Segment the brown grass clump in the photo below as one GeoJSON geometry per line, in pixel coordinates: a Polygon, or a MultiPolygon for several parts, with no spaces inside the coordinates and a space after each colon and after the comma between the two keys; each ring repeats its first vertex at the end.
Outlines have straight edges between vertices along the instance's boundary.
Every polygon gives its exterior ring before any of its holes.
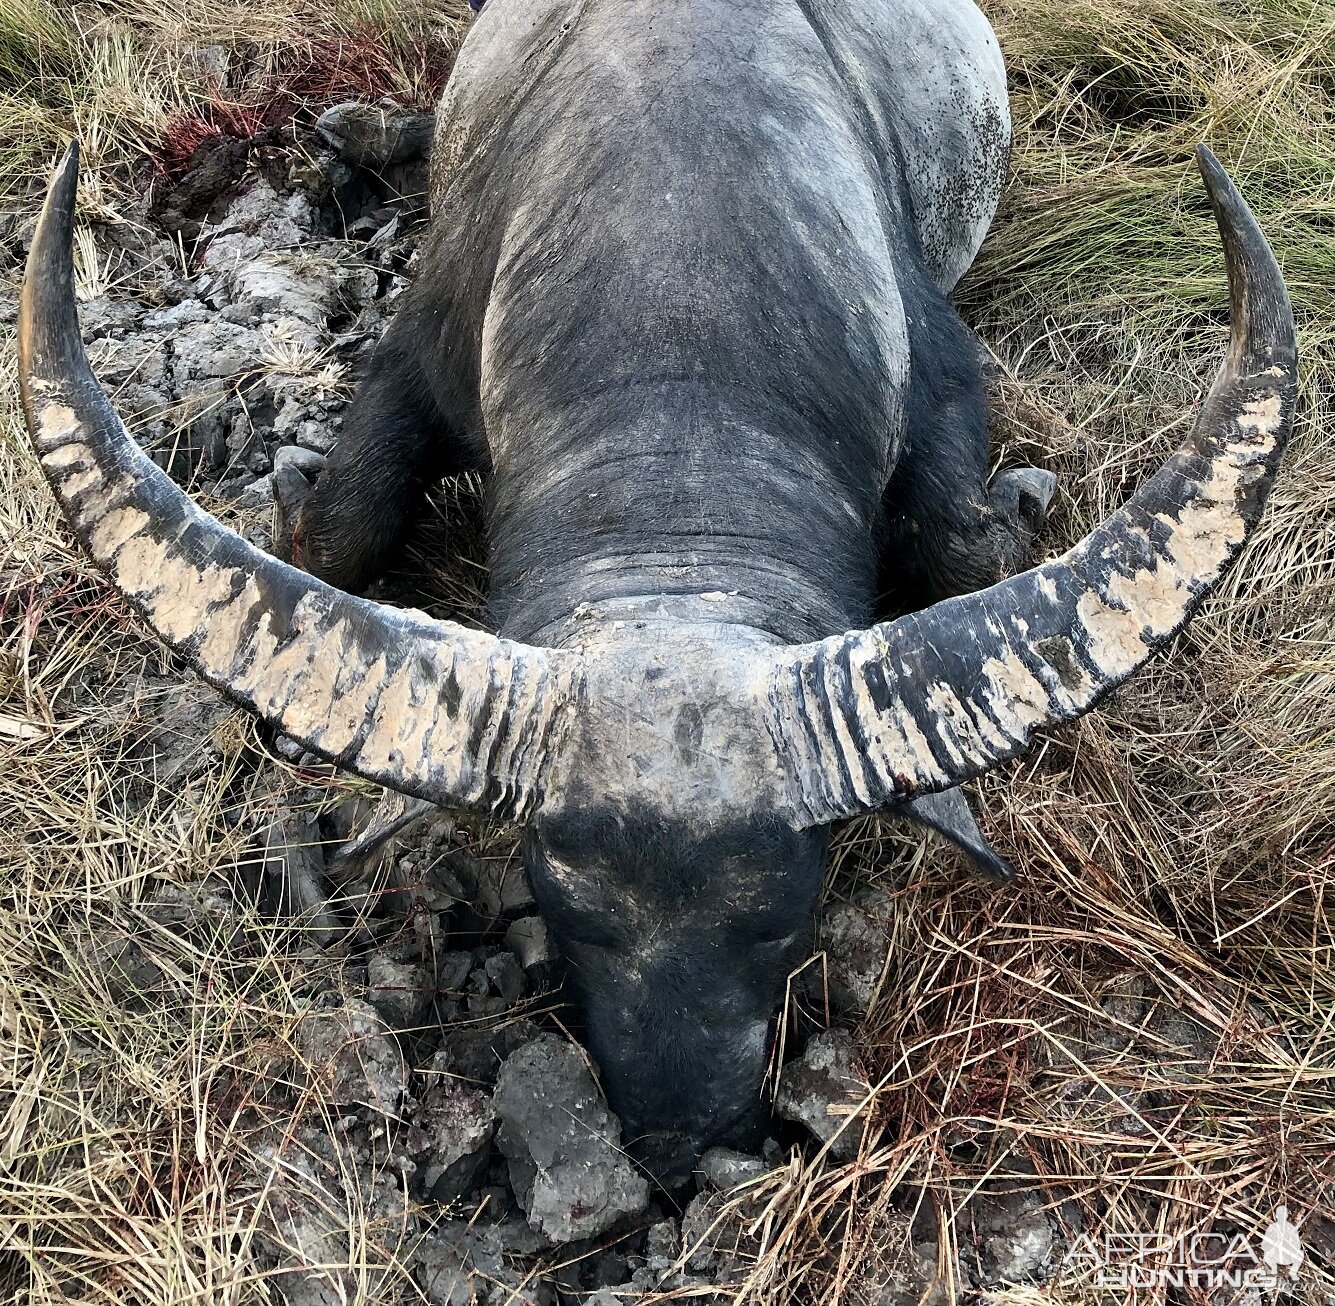
{"type": "MultiPolygon", "coordinates": [[[[960,303],[997,358],[996,439],[1001,459],[1053,467],[1063,488],[1045,545],[1057,550],[1117,504],[1178,438],[1227,338],[1222,258],[1189,152],[1206,139],[1234,170],[1284,264],[1298,314],[1304,395],[1292,450],[1262,526],[1230,579],[1174,649],[1095,714],[980,786],[990,835],[1023,871],[1013,892],[975,886],[940,848],[925,849],[890,820],[854,822],[840,835],[828,899],[880,904],[889,956],[858,1035],[870,1078],[857,1160],[799,1153],[737,1200],[733,1225],[747,1254],[732,1301],[871,1306],[906,1263],[909,1229],[936,1245],[937,1301],[967,1297],[958,1262],[977,1254],[976,1198],[1007,1175],[1039,1195],[1071,1238],[1218,1229],[1254,1235],[1281,1201],[1302,1227],[1309,1260],[1295,1299],[1330,1300],[1335,1259],[1335,941],[1325,900],[1335,848],[1335,14],[1322,0],[1150,0],[1112,8],[1085,0],[998,0],[988,6],[1010,64],[1016,141],[1012,186],[960,303]]],[[[253,1268],[238,1125],[269,1068],[286,1055],[303,1000],[331,965],[245,908],[221,910],[207,938],[164,930],[152,906],[165,882],[188,890],[245,854],[247,829],[272,790],[238,780],[252,727],[218,712],[196,768],[163,780],[151,741],[181,680],[69,542],[20,436],[10,342],[4,342],[0,509],[0,1299],[16,1302],[253,1302],[267,1299],[253,1268]]],[[[343,95],[339,60],[301,61],[336,29],[390,61],[392,93],[422,100],[436,87],[419,50],[458,39],[460,8],[300,3],[78,7],[0,0],[0,201],[25,203],[58,139],[77,129],[86,144],[86,211],[119,217],[137,159],[184,127],[285,94],[302,103],[343,95]],[[220,93],[191,53],[212,44],[251,53],[259,80],[220,93]]],[[[396,1262],[393,1232],[354,1191],[344,1215],[369,1301],[396,1262]]],[[[1049,1283],[989,1293],[992,1303],[1104,1301],[1079,1260],[1052,1265],[1049,1283]]],[[[439,582],[446,601],[476,597],[478,572],[471,564],[439,582]]],[[[331,799],[358,786],[324,778],[331,799]]]]}

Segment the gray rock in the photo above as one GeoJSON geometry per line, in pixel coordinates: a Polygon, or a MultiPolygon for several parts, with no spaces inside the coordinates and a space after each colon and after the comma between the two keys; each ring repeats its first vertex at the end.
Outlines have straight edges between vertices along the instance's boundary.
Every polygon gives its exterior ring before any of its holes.
{"type": "MultiPolygon", "coordinates": [[[[867,1012],[876,994],[889,950],[888,905],[881,895],[866,895],[853,903],[837,903],[826,911],[820,925],[819,941],[826,954],[826,970],[832,1006],[838,1013],[861,1016],[867,1012]]],[[[812,978],[819,981],[818,972],[812,978]]]]}
{"type": "MultiPolygon", "coordinates": [[[[537,1037],[539,1032],[535,1024],[527,1020],[509,1020],[495,1029],[481,1028],[468,1024],[446,1027],[442,1032],[440,1049],[433,1060],[432,1069],[439,1073],[448,1073],[471,1084],[490,1087],[495,1085],[500,1068],[513,1053],[537,1037]]],[[[452,956],[465,961],[464,976],[472,959],[469,953],[454,953],[443,956],[442,963],[452,956]]]]}
{"type": "Polygon", "coordinates": [[[489,957],[484,964],[484,971],[492,987],[508,1005],[514,1003],[524,994],[525,980],[523,970],[514,956],[508,952],[502,952],[489,957]]]}
{"type": "Polygon", "coordinates": [[[476,863],[477,884],[472,896],[474,908],[484,918],[490,920],[505,916],[532,911],[536,905],[529,888],[522,865],[516,857],[484,859],[476,863]]]}
{"type": "Polygon", "coordinates": [[[308,402],[304,402],[290,393],[280,396],[279,407],[270,426],[270,432],[274,440],[281,444],[290,444],[295,437],[295,433],[302,421],[308,417],[311,410],[308,402]]]}
{"type": "Polygon", "coordinates": [[[464,951],[450,951],[438,955],[436,959],[436,986],[442,993],[457,993],[463,990],[473,967],[473,953],[464,951]]]}
{"type": "Polygon", "coordinates": [[[555,952],[546,923],[539,915],[521,917],[508,926],[504,941],[525,971],[549,964],[555,959],[555,952]]]}
{"type": "Polygon", "coordinates": [[[384,954],[376,953],[368,960],[368,998],[387,1022],[397,1028],[407,1028],[416,1023],[426,1008],[431,996],[424,967],[411,962],[400,962],[384,954]]]}
{"type": "Polygon", "coordinates": [[[419,1280],[432,1306],[477,1306],[489,1296],[489,1284],[500,1281],[505,1271],[499,1239],[492,1228],[480,1223],[471,1227],[463,1222],[448,1221],[443,1223],[417,1245],[416,1256],[419,1280]]]}
{"type": "Polygon", "coordinates": [[[225,86],[231,61],[231,53],[226,46],[213,44],[192,44],[182,46],[182,55],[194,68],[198,75],[220,87],[225,86]]]}
{"type": "MultiPolygon", "coordinates": [[[[221,263],[221,255],[216,256],[229,293],[234,302],[256,316],[290,324],[325,325],[339,303],[343,277],[339,266],[308,252],[266,251],[228,263],[221,263]]],[[[304,342],[309,349],[318,349],[321,337],[309,333],[299,325],[288,325],[283,333],[290,341],[304,342]]]]}
{"type": "Polygon", "coordinates": [[[706,1150],[697,1166],[697,1171],[708,1185],[716,1190],[724,1192],[761,1176],[771,1168],[763,1159],[721,1147],[706,1150]]]}
{"type": "MultiPolygon", "coordinates": [[[[218,314],[173,336],[172,376],[178,395],[182,398],[201,390],[206,396],[217,391],[216,381],[239,377],[254,371],[260,366],[265,346],[264,339],[256,329],[223,320],[218,314]]],[[[146,337],[135,342],[140,349],[146,348],[146,337]]]]}
{"type": "Polygon", "coordinates": [[[315,213],[309,198],[299,191],[279,192],[264,178],[256,177],[248,189],[231,202],[223,221],[204,230],[211,242],[204,256],[204,265],[210,272],[217,271],[218,259],[229,261],[239,255],[253,255],[265,250],[274,250],[298,246],[308,239],[314,227],[315,213]]]}
{"type": "Polygon", "coordinates": [[[236,500],[244,507],[259,507],[271,504],[275,501],[275,492],[272,474],[265,474],[240,487],[236,500]]]}
{"type": "Polygon", "coordinates": [[[1145,1039],[1147,1049],[1159,1063],[1162,1073],[1170,1080],[1180,1084],[1198,1083],[1209,1076],[1219,1049],[1220,1037],[1218,1031],[1210,1028],[1190,1013],[1161,1002],[1150,1010],[1145,1039]]]}
{"type": "Polygon", "coordinates": [[[989,1286],[1028,1282],[1046,1278],[1056,1239],[1040,1192],[981,1192],[968,1206],[977,1254],[979,1283],[989,1286]]]}
{"type": "Polygon", "coordinates": [[[1063,1073],[1050,1098],[1050,1109],[1055,1117],[1073,1122],[1079,1129],[1093,1133],[1121,1133],[1146,1137],[1154,1130],[1156,1118],[1163,1101],[1161,1095],[1119,1084],[1114,1088],[1102,1078],[1113,1064],[1102,1044],[1081,1041],[1076,1034],[1055,1036],[1045,1054],[1063,1073]]]}
{"type": "Polygon", "coordinates": [[[349,1301],[387,1302],[399,1300],[394,1290],[398,1239],[412,1232],[414,1221],[407,1208],[397,1173],[387,1167],[385,1149],[370,1147],[364,1131],[334,1140],[320,1128],[288,1126],[263,1135],[246,1159],[252,1171],[256,1207],[254,1222],[261,1265],[272,1264],[278,1271],[272,1279],[281,1300],[292,1306],[344,1306],[349,1301]],[[377,1262],[360,1264],[351,1249],[367,1236],[369,1224],[383,1256],[377,1262]]]}
{"type": "Polygon", "coordinates": [[[555,1306],[556,1299],[549,1284],[507,1264],[504,1226],[446,1221],[420,1240],[413,1252],[416,1275],[432,1306],[555,1306]]]}
{"type": "Polygon", "coordinates": [[[876,1306],[949,1306],[952,1299],[949,1287],[937,1278],[937,1243],[929,1241],[904,1246],[898,1260],[888,1264],[881,1270],[885,1280],[879,1285],[879,1295],[873,1298],[876,1306]]]}
{"type": "Polygon", "coordinates": [[[200,940],[214,940],[231,936],[239,930],[243,919],[230,884],[220,877],[211,877],[181,885],[166,881],[159,881],[141,910],[158,924],[177,934],[200,940]]]}
{"type": "Polygon", "coordinates": [[[339,1008],[311,1011],[300,1021],[296,1033],[296,1044],[308,1073],[330,1100],[338,1104],[367,1106],[385,1115],[395,1115],[408,1087],[408,1072],[400,1047],[372,1005],[352,998],[339,1008]]]}
{"type": "Polygon", "coordinates": [[[300,422],[295,436],[300,446],[328,455],[337,443],[338,434],[337,429],[329,424],[311,420],[300,422]]]}
{"type": "Polygon", "coordinates": [[[1093,1039],[1112,1051],[1121,1052],[1131,1045],[1144,1023],[1147,1006],[1147,986],[1143,976],[1133,973],[1117,976],[1109,985],[1099,1003],[1112,1019],[1111,1023],[1100,1022],[1090,1030],[1093,1039]]]}
{"type": "Polygon", "coordinates": [[[352,1281],[347,1270],[349,1251],[346,1227],[333,1213],[341,1207],[345,1198],[337,1179],[301,1146],[283,1146],[280,1141],[258,1145],[255,1156],[263,1197],[257,1221],[260,1243],[281,1270],[273,1277],[281,1300],[289,1306],[340,1306],[352,1281]]]}
{"type": "Polygon", "coordinates": [[[235,324],[254,327],[260,323],[261,317],[258,311],[252,306],[244,304],[227,304],[218,312],[222,319],[235,324]]]}
{"type": "Polygon", "coordinates": [[[781,1072],[774,1110],[781,1118],[804,1125],[821,1143],[831,1143],[831,1154],[840,1160],[852,1160],[858,1153],[862,1132],[860,1121],[848,1121],[869,1090],[866,1075],[849,1036],[841,1030],[831,1030],[816,1035],[810,1040],[800,1061],[790,1062],[781,1072]]]}
{"type": "Polygon", "coordinates": [[[219,481],[214,489],[215,496],[222,501],[236,503],[242,503],[249,486],[253,484],[257,478],[247,470],[242,470],[235,475],[219,481]]]}
{"type": "Polygon", "coordinates": [[[124,420],[132,423],[136,441],[144,448],[152,448],[168,443],[177,444],[177,432],[174,426],[169,430],[166,418],[173,404],[166,383],[160,388],[133,381],[120,387],[116,393],[116,405],[124,420]]]}
{"type": "Polygon", "coordinates": [[[455,1080],[444,1077],[427,1090],[413,1116],[410,1149],[418,1169],[418,1183],[423,1194],[441,1203],[447,1203],[463,1196],[472,1190],[486,1164],[496,1116],[487,1094],[455,1080]]]}
{"type": "Polygon", "coordinates": [[[187,298],[176,304],[153,310],[145,315],[140,326],[141,331],[155,331],[167,334],[178,332],[207,322],[213,316],[207,307],[197,299],[187,298]]]}
{"type": "Polygon", "coordinates": [[[644,1250],[645,1264],[642,1269],[659,1281],[678,1261],[681,1244],[680,1228],[674,1220],[666,1219],[654,1223],[647,1232],[644,1250]]]}
{"type": "MultiPolygon", "coordinates": [[[[684,1225],[680,1228],[675,1220],[667,1219],[654,1224],[648,1231],[643,1254],[629,1284],[636,1291],[629,1294],[629,1302],[641,1300],[637,1293],[649,1294],[649,1300],[698,1299],[702,1294],[695,1290],[707,1287],[716,1277],[727,1278],[734,1264],[729,1253],[720,1251],[711,1241],[697,1247],[698,1237],[693,1237],[689,1244],[684,1243],[684,1225]],[[683,1254],[692,1251],[691,1265],[708,1268],[703,1271],[683,1266],[683,1254]]],[[[696,1226],[703,1227],[702,1203],[698,1199],[687,1211],[696,1226]]],[[[717,1300],[717,1294],[705,1295],[705,1300],[717,1300]]],[[[714,1202],[722,1200],[714,1194],[714,1202]]]]}
{"type": "Polygon", "coordinates": [[[688,1204],[682,1218],[680,1235],[681,1251],[687,1271],[708,1276],[712,1281],[721,1283],[740,1282],[745,1276],[750,1263],[741,1253],[743,1222],[735,1212],[729,1210],[730,1200],[725,1193],[700,1193],[688,1204]]]}
{"type": "MultiPolygon", "coordinates": [[[[144,310],[142,306],[132,300],[112,299],[105,295],[80,303],[78,312],[81,333],[86,345],[107,335],[122,335],[137,328],[144,310]]],[[[89,348],[90,359],[96,357],[96,351],[89,348]]]]}
{"type": "Polygon", "coordinates": [[[312,479],[318,476],[325,466],[327,460],[323,454],[297,445],[285,445],[278,448],[273,455],[273,466],[275,473],[290,467],[312,479]]]}
{"type": "Polygon", "coordinates": [[[315,125],[316,133],[333,148],[342,160],[355,166],[376,169],[424,157],[430,148],[435,121],[433,116],[391,106],[346,102],[331,107],[322,113],[315,125]]]}
{"type": "MultiPolygon", "coordinates": [[[[1212,1289],[1208,1299],[1210,1306],[1267,1306],[1269,1294],[1258,1288],[1252,1287],[1239,1289],[1231,1286],[1212,1289]]],[[[1335,1306],[1335,1294],[1327,1293],[1325,1297],[1311,1299],[1321,1301],[1323,1306],[1335,1306]]]]}
{"type": "Polygon", "coordinates": [[[104,386],[118,390],[127,384],[145,387],[153,393],[161,394],[169,388],[170,380],[167,368],[167,355],[162,332],[140,334],[136,331],[115,337],[109,335],[96,339],[88,348],[89,358],[99,379],[104,386]]]}
{"type": "Polygon", "coordinates": [[[150,766],[154,785],[163,792],[178,794],[185,790],[187,783],[208,770],[222,751],[217,740],[226,738],[237,709],[211,686],[199,679],[181,684],[162,685],[170,692],[148,692],[157,687],[157,682],[146,682],[143,688],[141,718],[129,756],[150,766]]]}
{"type": "Polygon", "coordinates": [[[507,1159],[514,1192],[531,1225],[558,1243],[596,1236],[626,1217],[638,1215],[648,1206],[649,1185],[621,1151],[620,1126],[603,1101],[577,1048],[550,1034],[537,1039],[512,1054],[502,1066],[493,1101],[500,1123],[497,1143],[507,1159]]]}

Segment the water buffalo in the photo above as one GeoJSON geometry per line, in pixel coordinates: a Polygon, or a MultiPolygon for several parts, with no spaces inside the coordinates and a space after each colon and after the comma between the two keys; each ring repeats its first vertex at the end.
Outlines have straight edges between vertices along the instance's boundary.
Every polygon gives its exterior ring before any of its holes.
{"type": "Polygon", "coordinates": [[[376,354],[297,532],[306,572],[259,552],[195,507],[132,443],[92,374],[80,341],[70,274],[76,154],[56,173],[31,252],[19,326],[23,399],[33,443],[79,539],[155,631],[212,683],[318,754],[401,793],[520,824],[532,889],[567,957],[608,1093],[647,1164],[672,1177],[708,1142],[752,1140],[778,994],[809,930],[833,821],[909,803],[999,875],[1007,871],[979,836],[956,787],[1025,749],[1039,729],[1083,715],[1181,628],[1255,526],[1291,427],[1297,360],[1292,314],[1279,269],[1249,209],[1208,149],[1198,159],[1220,227],[1232,294],[1232,345],[1186,443],[1119,511],[1061,557],[1018,571],[1053,487],[1046,473],[1020,469],[989,484],[978,351],[945,298],[977,252],[1002,187],[1010,130],[997,40],[971,0],[493,0],[468,34],[441,107],[433,160],[433,213],[415,282],[376,354]],[[353,596],[392,556],[428,481],[470,467],[488,473],[493,636],[353,596]],[[905,615],[878,621],[882,593],[905,615]]]}

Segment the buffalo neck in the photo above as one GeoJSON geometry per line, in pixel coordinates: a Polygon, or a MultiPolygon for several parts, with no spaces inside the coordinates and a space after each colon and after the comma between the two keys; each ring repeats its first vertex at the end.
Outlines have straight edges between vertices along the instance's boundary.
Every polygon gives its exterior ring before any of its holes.
{"type": "Polygon", "coordinates": [[[624,610],[742,625],[787,642],[801,642],[865,624],[871,613],[876,572],[874,547],[880,500],[858,450],[778,402],[730,393],[688,378],[653,378],[559,405],[532,404],[516,426],[513,450],[503,437],[495,457],[490,506],[492,612],[502,634],[534,643],[564,644],[588,617],[614,618],[624,610]]]}

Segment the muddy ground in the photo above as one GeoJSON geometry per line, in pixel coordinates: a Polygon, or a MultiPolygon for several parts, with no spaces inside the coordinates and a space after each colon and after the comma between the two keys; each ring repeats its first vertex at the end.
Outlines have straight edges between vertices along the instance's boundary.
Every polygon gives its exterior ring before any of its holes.
{"type": "MultiPolygon", "coordinates": [[[[272,753],[289,765],[262,822],[249,810],[248,852],[229,873],[187,886],[162,882],[144,910],[172,933],[208,940],[234,927],[249,900],[303,929],[314,965],[291,1057],[251,1097],[253,1252],[282,1300],[299,1305],[408,1299],[416,1289],[441,1306],[534,1302],[611,1306],[667,1293],[721,1301],[745,1277],[764,1236],[765,1181],[796,1149],[849,1161],[873,1141],[856,1109],[870,1088],[850,1032],[880,983],[889,939],[889,899],[873,892],[828,912],[817,944],[826,968],[809,968],[776,1094],[776,1129],[760,1157],[710,1152],[687,1192],[663,1194],[629,1160],[560,996],[561,969],[511,851],[478,850],[475,836],[440,813],[418,813],[391,839],[375,838],[414,810],[396,799],[321,801],[320,764],[275,739],[248,761],[253,774],[279,774],[272,753]],[[366,1211],[396,1264],[354,1283],[352,1208],[366,1211]]],[[[291,512],[338,438],[342,409],[411,272],[422,227],[428,119],[343,106],[295,135],[290,127],[249,141],[209,138],[177,175],[153,179],[138,223],[95,229],[110,288],[93,284],[80,314],[93,365],[138,438],[176,479],[253,539],[280,552],[291,512]]],[[[959,1246],[958,1282],[980,1289],[1049,1279],[1078,1228],[1060,1194],[1035,1192],[1020,1173],[979,1184],[959,1246]]],[[[159,784],[183,786],[231,714],[207,687],[189,684],[160,696],[136,747],[151,749],[159,784]]],[[[930,1301],[940,1259],[931,1207],[910,1189],[894,1195],[903,1245],[867,1300],[870,1306],[930,1301]]],[[[118,1001],[131,1006],[169,1001],[154,962],[132,937],[100,941],[98,960],[118,1001]]],[[[417,575],[437,613],[476,620],[478,584],[417,575]]],[[[1143,1036],[1179,1048],[1185,1064],[1208,1057],[1200,1032],[1184,1019],[1143,1036]]],[[[1093,1077],[1085,1099],[1053,1103],[1069,1115],[1099,1104],[1093,1077]]],[[[1091,1065],[1117,1049],[1093,1036],[1081,1054],[1091,1065]]],[[[478,558],[476,521],[452,526],[478,558]]],[[[416,600],[410,577],[392,580],[387,593],[416,600]]],[[[1131,993],[1119,1020],[1145,1025],[1131,993]]],[[[465,488],[450,501],[462,513],[477,497],[465,488]]],[[[1152,1117],[1148,1094],[1134,1109],[1152,1117]]]]}

